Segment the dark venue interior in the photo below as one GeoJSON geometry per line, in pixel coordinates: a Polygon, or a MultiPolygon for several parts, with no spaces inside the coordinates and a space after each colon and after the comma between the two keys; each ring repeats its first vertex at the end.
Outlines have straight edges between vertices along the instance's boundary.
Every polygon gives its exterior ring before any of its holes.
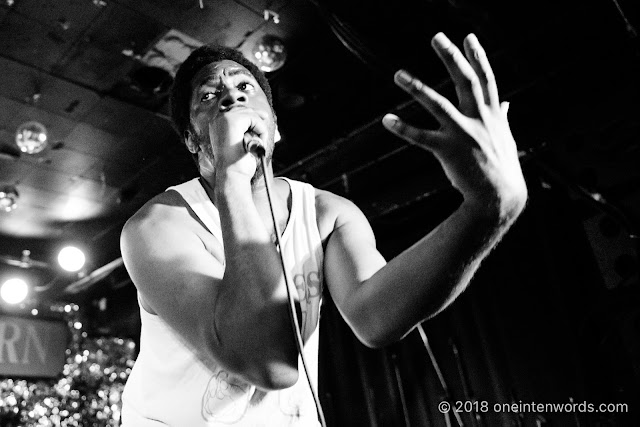
{"type": "MultiPolygon", "coordinates": [[[[529,201],[521,217],[483,264],[465,293],[450,307],[399,342],[381,350],[368,349],[356,340],[326,293],[322,316],[319,389],[329,426],[640,426],[640,311],[637,237],[640,230],[640,24],[636,6],[631,0],[549,1],[528,2],[449,0],[2,0],[0,4],[0,200],[0,282],[19,276],[29,285],[27,299],[13,305],[0,300],[0,318],[63,322],[70,327],[63,367],[56,375],[0,374],[0,425],[118,425],[119,394],[137,354],[141,322],[135,288],[121,262],[119,239],[124,222],[153,196],[198,174],[194,163],[169,122],[168,94],[175,68],[195,46],[214,41],[249,54],[264,35],[280,37],[288,53],[283,66],[267,74],[273,90],[281,140],[275,148],[274,172],[347,197],[358,205],[372,223],[379,249],[387,260],[404,250],[448,216],[462,201],[431,154],[392,135],[379,122],[387,111],[426,128],[437,123],[393,83],[393,72],[403,67],[452,100],[456,94],[445,69],[429,44],[432,36],[442,30],[459,46],[467,33],[475,33],[486,50],[496,75],[501,99],[510,102],[509,118],[529,190],[529,201]],[[626,404],[626,410],[606,412],[494,411],[494,404],[524,403],[626,404]],[[30,155],[15,144],[18,127],[35,121],[47,128],[47,146],[30,155]],[[87,255],[80,272],[67,272],[58,267],[58,250],[73,244],[87,255]],[[458,412],[440,413],[438,403],[469,402],[458,412]]],[[[10,326],[2,326],[0,358],[9,359],[10,326]]]]}

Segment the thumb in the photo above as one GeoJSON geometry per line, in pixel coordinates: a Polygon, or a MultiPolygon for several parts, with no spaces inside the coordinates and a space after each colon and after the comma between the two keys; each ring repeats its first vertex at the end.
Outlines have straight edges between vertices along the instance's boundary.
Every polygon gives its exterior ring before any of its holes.
{"type": "Polygon", "coordinates": [[[440,133],[437,131],[427,130],[421,129],[405,123],[394,114],[387,114],[382,118],[382,123],[386,129],[408,142],[408,143],[430,151],[437,150],[440,137],[440,133]]]}

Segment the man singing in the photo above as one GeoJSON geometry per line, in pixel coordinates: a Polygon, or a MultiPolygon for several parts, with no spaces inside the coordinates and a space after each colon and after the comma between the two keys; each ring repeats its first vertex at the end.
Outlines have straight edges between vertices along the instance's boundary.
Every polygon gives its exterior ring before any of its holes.
{"type": "Polygon", "coordinates": [[[390,114],[383,118],[384,127],[409,142],[426,147],[436,156],[454,187],[463,195],[463,201],[456,211],[420,241],[387,263],[377,250],[371,227],[362,213],[351,201],[301,182],[273,177],[271,162],[276,124],[270,88],[265,76],[236,50],[205,45],[192,53],[178,71],[172,93],[172,118],[189,151],[197,158],[200,177],[171,188],[149,201],[126,224],[121,237],[122,254],[128,271],[138,291],[142,322],[140,352],[122,397],[124,427],[169,426],[315,426],[319,424],[311,390],[302,371],[288,313],[287,296],[264,179],[270,184],[288,277],[297,290],[296,302],[307,365],[316,388],[318,347],[318,322],[322,289],[326,285],[342,316],[360,341],[373,348],[401,339],[418,323],[442,311],[464,290],[480,263],[522,211],[528,195],[507,118],[507,103],[500,104],[496,83],[485,53],[473,34],[464,39],[464,54],[440,32],[431,44],[447,68],[456,88],[458,107],[404,71],[397,72],[394,80],[440,122],[439,130],[416,129],[390,114]],[[256,140],[265,148],[266,168],[264,175],[256,158],[245,150],[246,140],[256,140]]]}

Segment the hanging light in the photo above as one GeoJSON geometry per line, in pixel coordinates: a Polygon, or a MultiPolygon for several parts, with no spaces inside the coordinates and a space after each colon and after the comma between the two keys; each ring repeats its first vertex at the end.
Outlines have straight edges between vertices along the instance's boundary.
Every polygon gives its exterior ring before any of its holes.
{"type": "Polygon", "coordinates": [[[0,187],[0,210],[5,210],[3,211],[9,212],[13,210],[17,207],[17,202],[19,195],[15,187],[11,186],[0,187]]]}
{"type": "Polygon", "coordinates": [[[265,35],[256,42],[252,50],[253,60],[263,72],[271,72],[281,68],[284,64],[287,56],[287,52],[283,41],[278,37],[271,35],[265,35]]]}
{"type": "Polygon", "coordinates": [[[41,152],[47,146],[48,140],[48,134],[44,125],[36,121],[28,121],[19,126],[16,132],[16,143],[22,152],[29,154],[33,154],[41,152]]]}

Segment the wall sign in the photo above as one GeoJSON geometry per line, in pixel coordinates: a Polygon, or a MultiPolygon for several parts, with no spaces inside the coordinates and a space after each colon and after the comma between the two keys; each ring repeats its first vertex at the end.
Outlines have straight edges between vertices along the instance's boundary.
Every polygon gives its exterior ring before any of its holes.
{"type": "Polygon", "coordinates": [[[61,372],[65,362],[65,353],[69,339],[70,333],[65,322],[61,321],[40,320],[0,315],[0,375],[11,377],[55,377],[61,372]]]}

